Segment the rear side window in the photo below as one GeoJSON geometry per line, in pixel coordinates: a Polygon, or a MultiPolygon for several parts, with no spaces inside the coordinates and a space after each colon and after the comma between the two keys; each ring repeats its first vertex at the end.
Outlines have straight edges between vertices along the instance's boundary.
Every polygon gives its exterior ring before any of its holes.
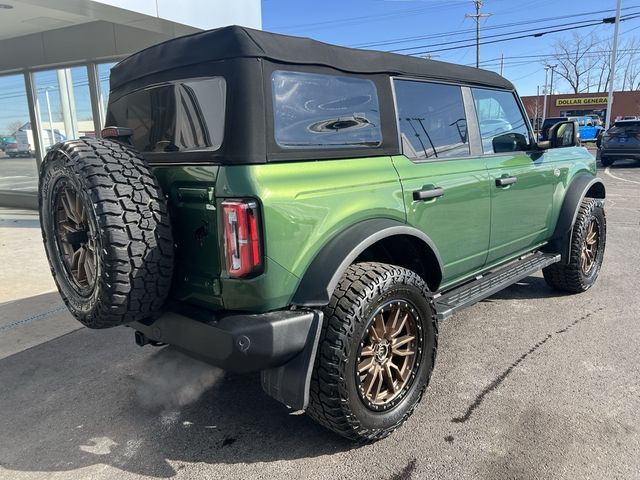
{"type": "Polygon", "coordinates": [[[275,140],[280,147],[289,149],[354,148],[369,148],[379,146],[382,141],[380,122],[380,112],[376,88],[373,81],[357,78],[291,71],[275,71],[272,76],[275,140]]]}
{"type": "Polygon", "coordinates": [[[528,150],[530,147],[529,131],[524,117],[512,92],[477,88],[472,88],[480,130],[484,154],[528,150]]]}
{"type": "Polygon", "coordinates": [[[399,126],[403,152],[408,157],[415,160],[469,156],[470,152],[466,120],[462,94],[460,86],[405,80],[394,80],[399,126]]]}
{"type": "Polygon", "coordinates": [[[226,85],[223,77],[210,77],[206,79],[193,79],[158,85],[135,91],[120,98],[109,105],[106,125],[132,128],[132,143],[141,152],[167,152],[209,150],[216,150],[222,145],[225,119],[226,85]]]}

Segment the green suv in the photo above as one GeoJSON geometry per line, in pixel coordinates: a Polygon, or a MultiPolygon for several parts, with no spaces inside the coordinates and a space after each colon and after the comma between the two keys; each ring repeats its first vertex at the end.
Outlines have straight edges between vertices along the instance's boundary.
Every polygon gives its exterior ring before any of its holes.
{"type": "Polygon", "coordinates": [[[604,184],[596,176],[596,161],[579,143],[578,125],[570,121],[554,125],[546,142],[537,142],[513,84],[493,72],[388,53],[350,49],[238,27],[229,27],[183,37],[150,47],[120,62],[111,72],[107,125],[100,138],[85,138],[57,144],[43,161],[40,182],[40,209],[45,247],[59,291],[72,314],[90,329],[125,325],[134,329],[137,345],[170,345],[221,368],[237,372],[261,371],[262,387],[272,397],[294,409],[303,410],[326,427],[350,439],[367,442],[385,437],[409,418],[424,392],[435,364],[439,321],[539,270],[552,288],[582,293],[594,284],[601,266],[605,245],[604,184]]]}

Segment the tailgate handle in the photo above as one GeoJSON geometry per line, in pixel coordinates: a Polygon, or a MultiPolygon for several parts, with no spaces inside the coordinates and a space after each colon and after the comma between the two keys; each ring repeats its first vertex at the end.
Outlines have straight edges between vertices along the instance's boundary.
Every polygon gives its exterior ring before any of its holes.
{"type": "Polygon", "coordinates": [[[505,187],[516,183],[517,181],[517,177],[513,176],[502,176],[504,177],[497,178],[495,181],[497,187],[505,187]]]}
{"type": "Polygon", "coordinates": [[[424,189],[413,191],[413,201],[424,200],[428,200],[440,197],[444,195],[444,189],[439,187],[434,188],[424,189]]]}

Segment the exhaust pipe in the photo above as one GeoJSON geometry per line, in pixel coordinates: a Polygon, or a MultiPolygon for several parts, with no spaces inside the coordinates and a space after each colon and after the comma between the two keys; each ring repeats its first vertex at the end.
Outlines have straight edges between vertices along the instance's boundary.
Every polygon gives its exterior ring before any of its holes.
{"type": "Polygon", "coordinates": [[[134,336],[136,345],[142,347],[150,343],[149,339],[145,336],[145,334],[139,331],[135,331],[134,336]]]}

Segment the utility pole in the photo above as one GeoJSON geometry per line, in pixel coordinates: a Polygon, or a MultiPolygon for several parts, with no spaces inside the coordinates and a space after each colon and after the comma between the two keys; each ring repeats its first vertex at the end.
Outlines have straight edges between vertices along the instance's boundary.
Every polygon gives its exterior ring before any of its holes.
{"type": "Polygon", "coordinates": [[[546,119],[547,104],[548,84],[548,72],[549,68],[546,64],[544,68],[545,72],[544,94],[543,108],[542,115],[542,125],[546,119]]]}
{"type": "Polygon", "coordinates": [[[480,13],[480,10],[483,5],[483,0],[471,0],[475,3],[476,14],[465,14],[465,18],[473,18],[476,22],[476,68],[479,68],[480,62],[480,19],[491,16],[491,13],[480,13]]]}
{"type": "Polygon", "coordinates": [[[609,129],[610,125],[613,106],[613,93],[615,78],[615,68],[617,57],[617,46],[620,20],[621,0],[617,0],[616,15],[612,49],[610,71],[610,78],[608,95],[606,119],[605,124],[605,131],[609,129]]]}
{"type": "Polygon", "coordinates": [[[545,68],[545,99],[544,103],[543,122],[545,118],[546,119],[548,107],[547,96],[550,90],[552,96],[553,94],[553,80],[555,68],[557,68],[557,64],[551,65],[546,63],[545,68]],[[551,70],[550,84],[547,90],[547,76],[548,70],[551,70]]]}
{"type": "Polygon", "coordinates": [[[500,75],[503,76],[504,64],[504,53],[501,54],[500,71],[500,75]]]}

